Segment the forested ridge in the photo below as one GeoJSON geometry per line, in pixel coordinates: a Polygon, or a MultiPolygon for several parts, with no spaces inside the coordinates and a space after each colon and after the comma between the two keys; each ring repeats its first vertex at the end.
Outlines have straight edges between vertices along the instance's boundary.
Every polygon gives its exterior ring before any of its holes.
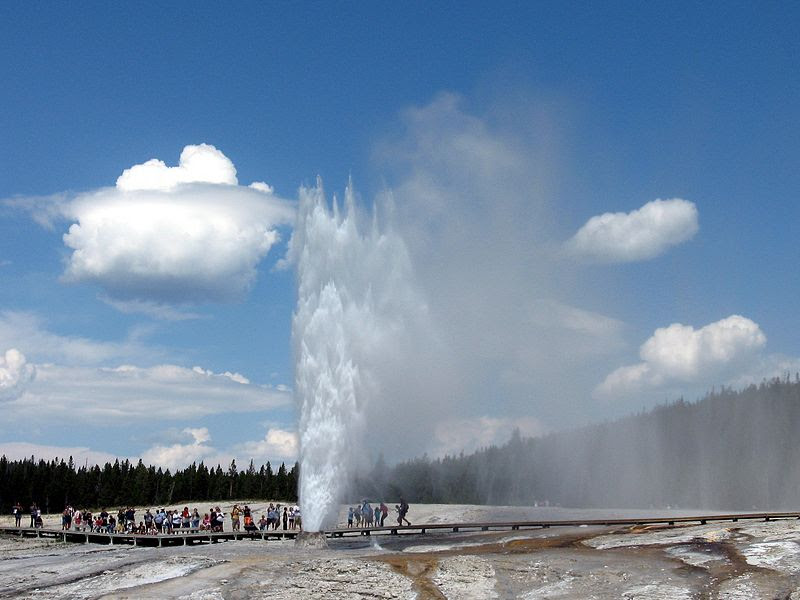
{"type": "Polygon", "coordinates": [[[35,501],[44,512],[61,512],[66,504],[79,508],[93,508],[123,506],[155,506],[195,501],[233,499],[275,499],[297,501],[297,481],[299,468],[296,462],[289,470],[283,462],[275,472],[269,462],[257,469],[251,461],[247,469],[239,471],[234,460],[226,470],[219,465],[209,468],[202,462],[174,472],[152,466],[145,466],[141,460],[134,464],[127,460],[106,463],[103,467],[86,465],[76,468],[71,459],[36,460],[34,456],[27,459],[10,461],[4,455],[0,460],[0,510],[8,513],[17,501],[26,509],[35,501]]]}
{"type": "Polygon", "coordinates": [[[485,448],[471,454],[432,459],[425,456],[388,468],[380,464],[356,484],[360,495],[395,498],[403,493],[409,502],[427,502],[531,505],[536,502],[572,507],[632,508],[781,509],[800,509],[800,382],[785,377],[737,390],[722,388],[693,403],[681,400],[618,420],[527,439],[516,433],[506,445],[485,448]]]}

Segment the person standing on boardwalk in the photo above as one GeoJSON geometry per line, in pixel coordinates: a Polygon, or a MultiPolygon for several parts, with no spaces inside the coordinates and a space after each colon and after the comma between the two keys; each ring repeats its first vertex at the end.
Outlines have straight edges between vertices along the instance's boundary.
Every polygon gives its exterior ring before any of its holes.
{"type": "Polygon", "coordinates": [[[400,499],[400,504],[398,508],[398,525],[401,525],[404,520],[409,527],[412,524],[406,519],[406,515],[408,512],[409,506],[402,496],[400,499]]]}
{"type": "Polygon", "coordinates": [[[171,518],[172,526],[172,533],[178,533],[178,531],[182,525],[182,513],[176,509],[172,514],[172,520],[171,518]]]}
{"type": "Polygon", "coordinates": [[[165,518],[165,513],[163,508],[158,510],[153,518],[153,522],[159,534],[163,531],[163,526],[165,518]]]}
{"type": "Polygon", "coordinates": [[[22,512],[23,510],[21,505],[18,501],[13,508],[13,512],[15,519],[15,526],[20,528],[21,524],[22,512]]]}
{"type": "Polygon", "coordinates": [[[37,513],[38,508],[35,502],[30,506],[29,512],[30,510],[30,525],[29,527],[33,528],[35,525],[35,521],[37,513]]]}
{"type": "Polygon", "coordinates": [[[383,502],[381,502],[379,507],[380,511],[380,526],[384,528],[384,523],[389,511],[388,506],[383,502]]]}
{"type": "Polygon", "coordinates": [[[239,504],[235,504],[232,509],[231,513],[232,529],[234,531],[238,531],[240,528],[240,509],[238,505],[239,504]]]}

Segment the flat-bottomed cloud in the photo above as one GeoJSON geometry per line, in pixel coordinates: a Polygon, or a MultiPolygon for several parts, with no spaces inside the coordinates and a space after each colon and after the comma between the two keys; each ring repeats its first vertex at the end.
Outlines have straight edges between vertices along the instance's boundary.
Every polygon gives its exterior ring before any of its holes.
{"type": "Polygon", "coordinates": [[[639,354],[642,362],[617,369],[608,375],[593,393],[597,397],[612,397],[678,383],[711,385],[716,377],[726,378],[749,366],[766,343],[766,337],[756,322],[739,315],[734,315],[697,329],[677,322],[663,328],[658,328],[651,337],[642,344],[639,354]]]}
{"type": "Polygon", "coordinates": [[[566,244],[567,251],[574,256],[588,262],[609,263],[630,262],[651,259],[663,254],[667,249],[691,239],[698,230],[698,212],[694,203],[676,198],[668,200],[658,199],[647,203],[640,208],[628,213],[606,213],[590,218],[566,244]]]}
{"type": "MultiPolygon", "coordinates": [[[[69,198],[62,195],[30,202],[28,206],[38,222],[51,226],[55,217],[72,221],[62,240],[70,251],[63,276],[63,281],[95,283],[100,286],[111,300],[145,303],[180,304],[238,300],[247,292],[256,276],[256,267],[280,238],[278,228],[292,224],[295,210],[291,203],[276,196],[271,187],[260,181],[247,186],[239,185],[233,163],[219,149],[207,144],[185,146],[178,166],[170,167],[160,160],[152,159],[125,170],[112,187],[98,189],[69,198]]],[[[17,199],[13,205],[26,205],[17,199]]]]}

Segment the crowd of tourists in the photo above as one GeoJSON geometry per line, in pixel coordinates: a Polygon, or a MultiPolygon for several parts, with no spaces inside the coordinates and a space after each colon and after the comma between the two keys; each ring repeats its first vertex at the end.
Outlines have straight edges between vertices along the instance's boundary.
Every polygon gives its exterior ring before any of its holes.
{"type": "MultiPolygon", "coordinates": [[[[61,515],[61,529],[65,531],[78,531],[83,532],[141,534],[151,535],[202,532],[223,532],[226,515],[219,506],[211,508],[201,516],[197,507],[191,510],[186,505],[182,510],[148,509],[137,518],[137,511],[134,507],[119,508],[116,513],[110,512],[103,508],[95,515],[89,510],[80,510],[67,505],[61,515]]],[[[256,522],[251,507],[235,505],[230,513],[231,527],[232,531],[240,531],[242,527],[246,531],[266,530],[289,529],[302,529],[301,512],[298,506],[286,506],[270,503],[264,514],[256,522]]],[[[29,507],[30,528],[43,528],[41,509],[34,503],[29,507]]],[[[24,509],[18,502],[12,509],[16,526],[20,528],[24,509]]]]}
{"type": "MultiPolygon", "coordinates": [[[[347,521],[348,528],[357,527],[384,527],[389,511],[388,507],[384,502],[376,503],[373,507],[368,500],[364,499],[362,503],[348,508],[347,521]]],[[[402,497],[399,504],[394,506],[397,513],[397,524],[402,526],[404,521],[409,527],[411,524],[406,518],[410,506],[402,497]]]]}
{"type": "MultiPolygon", "coordinates": [[[[138,518],[134,507],[120,508],[115,514],[103,508],[95,515],[89,510],[80,510],[66,505],[61,517],[62,530],[105,533],[147,534],[151,535],[202,532],[220,532],[224,531],[225,517],[219,506],[210,508],[202,516],[197,508],[191,509],[186,505],[182,510],[148,509],[138,518]]],[[[261,531],[302,529],[301,509],[296,505],[283,505],[270,503],[258,520],[248,505],[233,505],[230,515],[231,531],[261,531]]],[[[389,507],[382,501],[373,505],[366,499],[347,510],[347,527],[384,527],[389,513],[389,507]]],[[[406,517],[410,505],[401,497],[400,503],[395,505],[396,521],[399,526],[411,524],[406,517]]],[[[43,526],[41,509],[34,502],[28,510],[31,528],[43,526]]],[[[24,510],[18,502],[13,508],[16,526],[20,527],[24,510]]]]}
{"type": "Polygon", "coordinates": [[[302,529],[302,521],[300,508],[296,505],[283,507],[279,504],[270,503],[265,514],[262,514],[259,520],[255,522],[251,509],[246,505],[241,508],[235,504],[231,512],[232,530],[236,531],[240,530],[242,520],[244,530],[249,531],[261,530],[260,531],[281,529],[286,530],[302,529]]]}

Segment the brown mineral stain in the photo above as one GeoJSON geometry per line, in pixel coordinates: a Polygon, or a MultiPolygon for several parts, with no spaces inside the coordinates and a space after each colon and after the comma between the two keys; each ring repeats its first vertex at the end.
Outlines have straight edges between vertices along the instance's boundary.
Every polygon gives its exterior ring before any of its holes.
{"type": "Polygon", "coordinates": [[[438,565],[438,559],[423,553],[412,555],[395,555],[383,557],[379,559],[388,564],[398,573],[409,578],[417,590],[419,600],[446,600],[446,598],[432,580],[438,565]]]}

